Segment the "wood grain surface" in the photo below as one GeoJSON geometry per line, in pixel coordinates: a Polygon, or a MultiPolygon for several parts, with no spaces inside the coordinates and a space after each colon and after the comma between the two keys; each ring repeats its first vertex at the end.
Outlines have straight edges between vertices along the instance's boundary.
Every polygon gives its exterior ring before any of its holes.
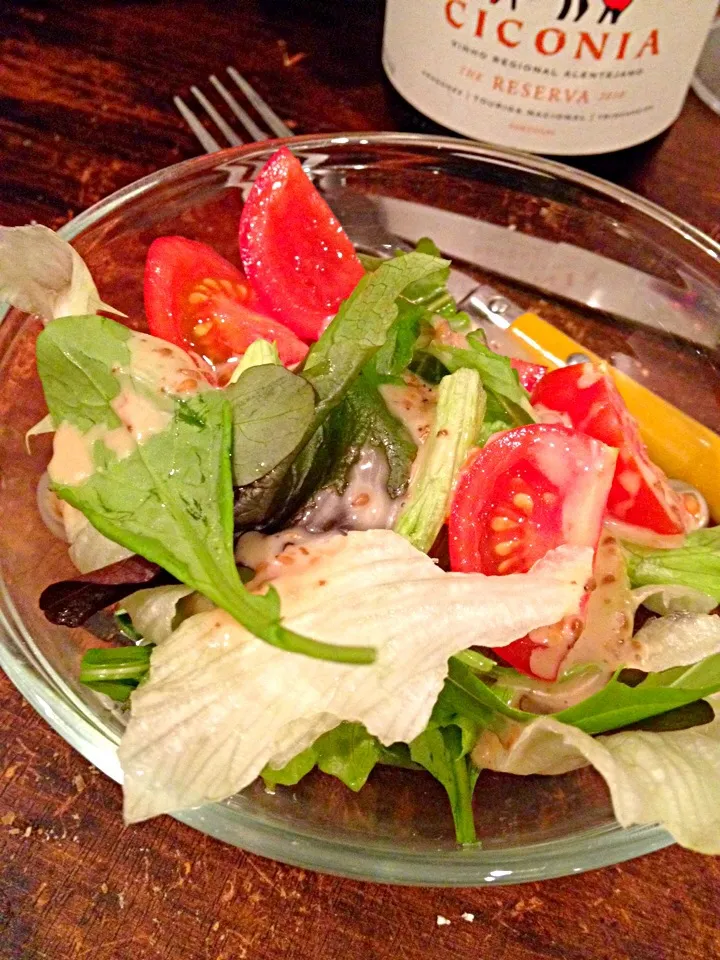
{"type": "MultiPolygon", "coordinates": [[[[720,861],[671,848],[634,862],[585,875],[519,887],[472,890],[389,888],[309,873],[252,856],[204,837],[166,817],[125,830],[120,816],[120,790],[65,744],[0,675],[0,959],[9,960],[262,960],[280,958],[339,960],[450,958],[454,960],[625,960],[695,960],[720,957],[720,861]]],[[[35,220],[55,227],[125,183],[198,152],[196,142],[174,110],[171,98],[228,64],[235,64],[298,132],[402,128],[406,118],[383,79],[379,62],[382,10],[378,0],[170,0],[21,3],[4,0],[0,21],[0,223],[17,224],[35,220]]],[[[691,95],[676,126],[651,146],[606,162],[601,171],[683,216],[720,240],[720,120],[691,95]]]]}

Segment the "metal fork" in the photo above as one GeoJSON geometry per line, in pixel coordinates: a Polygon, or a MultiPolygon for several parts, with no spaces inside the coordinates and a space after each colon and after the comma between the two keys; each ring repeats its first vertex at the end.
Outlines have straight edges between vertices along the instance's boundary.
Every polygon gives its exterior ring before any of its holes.
{"type": "MultiPolygon", "coordinates": [[[[414,246],[388,231],[382,213],[372,199],[345,188],[342,179],[334,182],[338,175],[331,172],[324,180],[323,192],[338,218],[352,237],[357,248],[363,252],[382,257],[390,256],[396,250],[411,250],[414,246]]],[[[238,146],[246,142],[261,142],[273,136],[290,137],[295,134],[281,119],[241,74],[233,67],[226,67],[227,73],[267,125],[272,134],[268,133],[256,124],[233,94],[215,74],[210,75],[209,81],[225,102],[251,139],[246,141],[232,128],[198,87],[193,85],[190,89],[201,108],[230,146],[238,146]]],[[[207,153],[223,150],[222,145],[181,97],[174,96],[174,104],[207,153]]]]}
{"type": "MultiPolygon", "coordinates": [[[[272,134],[278,137],[293,137],[293,132],[280,118],[242,75],[233,67],[227,67],[227,74],[268,126],[271,134],[265,131],[258,125],[241,105],[233,94],[215,74],[210,75],[209,80],[250,137],[250,142],[268,140],[272,134]]],[[[203,125],[198,117],[179,96],[175,96],[172,101],[205,150],[210,153],[223,149],[221,143],[203,125]]],[[[191,92],[207,115],[217,128],[230,146],[237,146],[246,142],[225,120],[198,86],[192,85],[191,92]]]]}

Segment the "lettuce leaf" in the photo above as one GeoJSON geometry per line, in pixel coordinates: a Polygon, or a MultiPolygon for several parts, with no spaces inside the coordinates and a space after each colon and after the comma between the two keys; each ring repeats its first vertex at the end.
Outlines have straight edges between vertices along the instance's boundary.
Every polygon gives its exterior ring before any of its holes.
{"type": "Polygon", "coordinates": [[[268,763],[278,770],[342,721],[360,723],[385,746],[411,741],[425,730],[447,673],[448,657],[479,642],[499,648],[547,621],[554,622],[576,607],[591,569],[592,550],[563,548],[552,552],[527,574],[498,577],[446,573],[392,530],[373,530],[332,537],[316,545],[312,564],[274,580],[288,630],[302,630],[319,639],[351,645],[371,637],[378,654],[374,665],[356,667],[295,657],[261,642],[220,610],[192,616],[154,650],[149,678],[133,695],[132,716],[119,751],[125,777],[126,818],[133,821],[227,797],[249,784],[268,763]]]}
{"type": "Polygon", "coordinates": [[[699,530],[687,535],[684,546],[676,549],[656,550],[624,542],[623,546],[626,553],[630,580],[633,587],[640,587],[663,584],[684,586],[710,596],[720,605],[720,526],[712,528],[699,530]]]}
{"type": "Polygon", "coordinates": [[[524,728],[505,745],[494,733],[482,738],[473,753],[476,762],[496,771],[524,775],[539,774],[552,775],[567,772],[589,763],[602,775],[609,789],[615,816],[623,828],[638,824],[659,824],[667,829],[677,843],[697,852],[720,855],[720,718],[717,714],[711,723],[683,730],[663,732],[629,731],[593,738],[578,728],[549,717],[538,718],[524,728]]]}
{"type": "Polygon", "coordinates": [[[424,552],[430,550],[447,517],[454,488],[458,475],[472,447],[485,407],[485,396],[478,372],[470,369],[462,369],[442,379],[438,389],[438,400],[432,433],[426,442],[422,464],[414,479],[407,499],[395,524],[395,530],[424,552]]]}
{"type": "Polygon", "coordinates": [[[45,320],[72,315],[88,315],[100,310],[125,316],[101,300],[89,269],[75,249],[53,231],[41,224],[15,227],[0,227],[0,299],[25,312],[37,314],[45,320]]]}
{"type": "Polygon", "coordinates": [[[464,368],[475,369],[480,375],[483,386],[488,395],[488,420],[492,423],[502,423],[508,426],[515,426],[535,422],[527,393],[521,385],[517,373],[512,367],[509,358],[496,353],[487,347],[480,338],[471,334],[468,338],[468,350],[433,342],[426,348],[426,352],[444,365],[451,373],[464,368]]]}

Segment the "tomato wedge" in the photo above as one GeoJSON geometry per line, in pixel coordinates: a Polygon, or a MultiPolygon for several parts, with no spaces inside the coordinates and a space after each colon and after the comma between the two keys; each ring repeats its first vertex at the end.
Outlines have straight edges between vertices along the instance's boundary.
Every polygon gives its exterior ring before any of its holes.
{"type": "Polygon", "coordinates": [[[619,450],[614,480],[608,499],[608,514],[621,521],[667,535],[681,534],[691,527],[691,519],[680,495],[671,488],[663,472],[650,461],[636,422],[629,412],[611,377],[597,364],[587,363],[567,366],[550,372],[538,383],[532,394],[532,403],[566,415],[576,429],[619,450]]]}
{"type": "Polygon", "coordinates": [[[144,286],[145,307],[150,333],[203,356],[212,366],[216,367],[242,355],[251,343],[260,338],[276,342],[281,362],[286,365],[292,365],[302,360],[307,352],[307,346],[276,319],[264,316],[255,309],[257,301],[246,277],[228,261],[205,244],[177,236],[157,238],[150,246],[146,263],[144,286]]]}
{"type": "Polygon", "coordinates": [[[364,274],[352,244],[327,204],[305,174],[300,163],[284,146],[274,154],[259,173],[245,203],[240,220],[239,237],[240,254],[244,269],[265,308],[307,342],[316,341],[342,301],[348,297],[364,274]]]}
{"type": "Polygon", "coordinates": [[[528,393],[532,392],[544,375],[548,372],[545,366],[515,358],[511,358],[511,365],[518,373],[521,385],[528,393]]]}
{"type": "MultiPolygon", "coordinates": [[[[477,452],[467,463],[461,475],[452,504],[449,526],[450,559],[452,570],[497,575],[526,572],[550,550],[564,544],[596,548],[615,465],[616,451],[597,441],[560,424],[535,424],[506,431],[477,452]]],[[[562,660],[581,632],[583,622],[581,611],[557,624],[537,630],[497,652],[519,670],[544,679],[555,679],[562,660]]]]}

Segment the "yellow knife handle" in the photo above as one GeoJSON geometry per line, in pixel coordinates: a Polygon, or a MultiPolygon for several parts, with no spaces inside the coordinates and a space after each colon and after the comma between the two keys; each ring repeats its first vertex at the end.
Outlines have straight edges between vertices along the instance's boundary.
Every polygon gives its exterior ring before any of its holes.
{"type": "MultiPolygon", "coordinates": [[[[649,390],[630,377],[606,363],[606,368],[613,378],[628,408],[639,424],[642,436],[652,460],[670,477],[684,480],[699,489],[707,500],[713,520],[720,522],[720,436],[649,390]]],[[[600,359],[586,348],[534,313],[525,313],[515,320],[508,331],[521,342],[525,351],[533,355],[536,362],[553,368],[565,365],[568,357],[574,353],[583,353],[593,360],[600,359]]]]}

